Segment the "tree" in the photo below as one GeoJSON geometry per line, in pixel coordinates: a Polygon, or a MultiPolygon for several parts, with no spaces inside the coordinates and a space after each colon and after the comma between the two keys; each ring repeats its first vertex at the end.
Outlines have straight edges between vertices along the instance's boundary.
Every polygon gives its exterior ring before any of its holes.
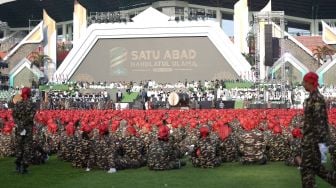
{"type": "Polygon", "coordinates": [[[317,58],[317,61],[318,65],[322,65],[324,60],[325,61],[327,56],[329,56],[331,60],[333,60],[332,55],[336,53],[336,50],[332,47],[328,45],[324,45],[322,46],[318,46],[312,50],[313,52],[313,56],[317,58]],[[323,61],[321,61],[322,59],[323,61]]]}
{"type": "MultiPolygon", "coordinates": [[[[31,68],[32,68],[34,64],[37,67],[43,72],[44,77],[46,77],[46,74],[44,68],[45,64],[48,67],[51,62],[52,64],[52,59],[47,55],[45,55],[35,51],[30,54],[28,58],[31,62],[31,68]]],[[[38,87],[38,83],[39,81],[34,79],[34,75],[32,71],[31,74],[31,82],[33,87],[38,87]]]]}
{"type": "Polygon", "coordinates": [[[38,52],[32,52],[29,57],[29,59],[32,63],[31,66],[35,65],[36,66],[40,69],[42,69],[44,67],[45,63],[50,64],[48,63],[52,63],[52,62],[51,58],[47,55],[42,54],[38,52]]]}

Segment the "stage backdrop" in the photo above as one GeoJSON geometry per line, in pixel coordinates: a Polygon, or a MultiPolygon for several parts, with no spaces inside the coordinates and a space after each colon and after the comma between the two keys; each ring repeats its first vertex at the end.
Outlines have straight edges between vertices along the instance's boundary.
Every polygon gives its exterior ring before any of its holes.
{"type": "Polygon", "coordinates": [[[187,80],[235,79],[238,78],[238,75],[233,69],[207,37],[168,37],[164,38],[158,38],[104,39],[99,39],[93,47],[70,79],[80,81],[117,81],[146,80],[150,79],[162,82],[174,82],[187,80]]]}

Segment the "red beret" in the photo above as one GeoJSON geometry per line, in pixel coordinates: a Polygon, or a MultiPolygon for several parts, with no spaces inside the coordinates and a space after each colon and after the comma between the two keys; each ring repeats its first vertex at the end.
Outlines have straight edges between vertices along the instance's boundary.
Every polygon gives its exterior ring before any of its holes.
{"type": "Polygon", "coordinates": [[[315,89],[319,86],[318,82],[318,78],[319,78],[317,74],[314,72],[308,72],[303,78],[304,81],[309,83],[313,85],[315,89]]]}
{"type": "Polygon", "coordinates": [[[23,87],[21,91],[21,95],[23,99],[23,100],[27,100],[30,96],[31,92],[31,89],[28,87],[24,87],[24,89],[23,87]]]}
{"type": "Polygon", "coordinates": [[[273,134],[281,134],[282,132],[282,127],[281,129],[280,125],[275,125],[277,126],[274,126],[273,130],[273,134]]]}
{"type": "Polygon", "coordinates": [[[164,140],[168,140],[169,132],[169,128],[167,126],[163,125],[159,127],[158,136],[158,138],[164,140]]]}
{"type": "Polygon", "coordinates": [[[98,128],[99,134],[102,135],[108,132],[108,126],[106,125],[100,125],[98,128]]]}
{"type": "Polygon", "coordinates": [[[206,138],[209,134],[209,128],[204,126],[205,127],[201,127],[200,130],[200,134],[201,138],[206,138]]]}
{"type": "Polygon", "coordinates": [[[137,131],[136,130],[133,126],[128,126],[126,129],[126,130],[130,135],[135,136],[137,135],[137,131]]]}
{"type": "Polygon", "coordinates": [[[302,138],[303,136],[300,128],[296,128],[292,130],[292,134],[294,138],[302,138]]]}

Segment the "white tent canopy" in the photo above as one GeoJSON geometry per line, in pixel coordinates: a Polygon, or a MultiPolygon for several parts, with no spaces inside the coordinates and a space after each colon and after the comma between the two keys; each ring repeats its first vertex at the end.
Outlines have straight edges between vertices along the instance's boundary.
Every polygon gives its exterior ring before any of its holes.
{"type": "Polygon", "coordinates": [[[16,0],[0,0],[0,5],[3,4],[15,1],[16,0]]]}

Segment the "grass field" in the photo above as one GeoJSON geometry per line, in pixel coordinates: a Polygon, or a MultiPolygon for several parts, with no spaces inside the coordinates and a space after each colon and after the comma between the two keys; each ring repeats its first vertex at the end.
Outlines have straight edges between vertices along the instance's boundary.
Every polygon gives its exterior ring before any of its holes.
{"type": "MultiPolygon", "coordinates": [[[[13,158],[0,159],[0,187],[5,188],[68,188],[106,188],[177,188],[274,188],[300,188],[300,178],[299,171],[294,167],[285,166],[282,162],[273,162],[263,166],[253,165],[244,166],[238,163],[225,163],[220,167],[213,169],[200,169],[192,167],[189,162],[187,166],[179,170],[163,171],[150,171],[145,167],[133,170],[125,170],[112,174],[108,174],[104,171],[100,170],[93,170],[85,173],[84,169],[78,169],[72,168],[70,163],[66,163],[58,160],[53,155],[47,163],[47,164],[29,167],[29,173],[24,175],[17,174],[14,170],[13,158]]],[[[331,187],[318,178],[318,188],[331,187]]]]}

